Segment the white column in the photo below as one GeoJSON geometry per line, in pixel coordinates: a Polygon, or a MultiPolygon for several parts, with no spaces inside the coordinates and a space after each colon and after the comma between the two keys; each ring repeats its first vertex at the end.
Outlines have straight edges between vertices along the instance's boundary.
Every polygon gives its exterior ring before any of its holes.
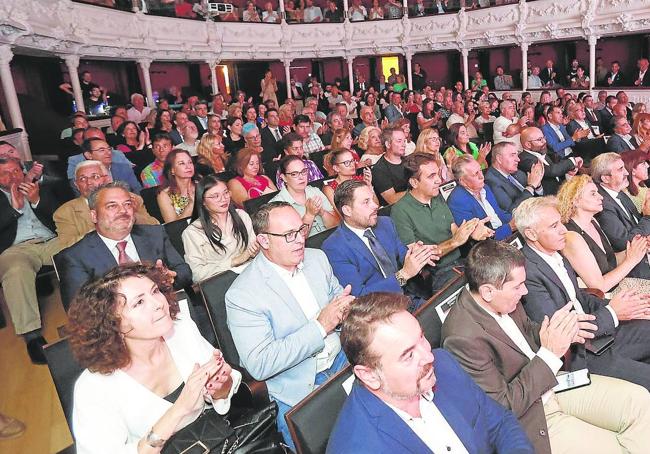
{"type": "Polygon", "coordinates": [[[411,90],[413,89],[412,72],[412,59],[413,53],[409,50],[405,53],[406,61],[406,65],[407,77],[408,89],[411,90]]]}
{"type": "Polygon", "coordinates": [[[292,98],[291,88],[290,81],[290,65],[292,60],[287,58],[287,59],[283,60],[284,67],[285,71],[285,79],[287,91],[287,96],[288,98],[292,98]]]}
{"type": "Polygon", "coordinates": [[[469,70],[468,59],[469,49],[465,48],[462,48],[461,51],[462,56],[463,76],[463,80],[464,86],[466,90],[470,88],[469,83],[469,70]]]}
{"type": "Polygon", "coordinates": [[[527,86],[527,80],[528,72],[527,74],[528,66],[528,50],[529,44],[523,41],[520,46],[522,55],[522,91],[527,91],[528,87],[527,86]]]}
{"type": "Polygon", "coordinates": [[[0,78],[3,90],[8,107],[12,128],[19,128],[23,130],[21,134],[22,156],[23,160],[31,160],[31,154],[23,120],[10,66],[10,63],[14,55],[9,45],[0,45],[0,78]]]}
{"type": "Polygon", "coordinates": [[[78,72],[80,57],[76,55],[64,55],[62,57],[67,67],[69,73],[70,81],[73,91],[73,95],[76,103],[77,110],[81,111],[85,111],[85,107],[84,103],[83,96],[80,84],[78,72]]]}
{"type": "Polygon", "coordinates": [[[593,90],[595,85],[596,79],[596,46],[598,38],[596,35],[591,35],[588,37],[589,49],[589,66],[590,90],[593,90]]]}
{"type": "Polygon", "coordinates": [[[281,13],[281,22],[286,22],[286,16],[285,9],[284,0],[279,0],[279,9],[281,13]]]}
{"type": "Polygon", "coordinates": [[[216,68],[219,63],[219,60],[208,60],[205,62],[209,65],[211,76],[211,80],[212,94],[213,96],[219,93],[218,82],[217,77],[216,68]]]}
{"type": "Polygon", "coordinates": [[[344,17],[347,19],[348,19],[348,14],[349,4],[348,0],[343,0],[344,17]]]}
{"type": "Polygon", "coordinates": [[[348,72],[349,86],[350,91],[353,95],[354,91],[354,83],[353,62],[354,58],[353,56],[349,56],[347,57],[346,57],[348,72]]]}
{"type": "Polygon", "coordinates": [[[137,61],[137,62],[142,72],[145,88],[145,95],[147,102],[148,106],[152,109],[156,107],[153,97],[150,75],[149,71],[152,60],[148,59],[141,59],[137,61]]]}

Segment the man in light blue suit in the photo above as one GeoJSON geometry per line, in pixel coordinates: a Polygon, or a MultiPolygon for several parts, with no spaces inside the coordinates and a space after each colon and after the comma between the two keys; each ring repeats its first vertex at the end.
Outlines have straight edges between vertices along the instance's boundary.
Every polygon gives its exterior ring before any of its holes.
{"type": "Polygon", "coordinates": [[[454,177],[459,183],[451,193],[447,201],[448,206],[454,218],[455,223],[459,225],[465,220],[490,218],[489,225],[495,232],[495,240],[507,239],[513,232],[512,213],[505,212],[499,205],[490,187],[486,185],[479,163],[472,156],[464,155],[457,158],[452,167],[454,177]]]}
{"type": "Polygon", "coordinates": [[[295,209],[285,202],[272,202],[260,208],[252,220],[261,252],[237,278],[226,294],[227,321],[243,367],[257,380],[266,381],[270,396],[278,403],[278,429],[283,433],[286,443],[293,446],[284,417],[285,413],[330,376],[345,366],[347,361],[340,347],[339,334],[334,330],[342,321],[352,300],[349,286],[343,289],[334,275],[325,254],[317,249],[305,249],[305,236],[308,229],[295,209]]]}
{"type": "Polygon", "coordinates": [[[404,296],[385,293],[372,293],[357,299],[351,307],[342,328],[341,339],[342,346],[351,363],[357,380],[339,415],[328,443],[327,454],[449,453],[488,454],[532,454],[534,450],[514,415],[486,395],[461,368],[449,353],[441,349],[432,350],[416,318],[406,311],[409,301],[404,296]]]}
{"type": "MultiPolygon", "coordinates": [[[[425,245],[420,242],[414,243],[407,248],[400,240],[392,220],[388,217],[377,215],[379,206],[375,201],[373,188],[361,180],[349,180],[339,185],[334,196],[334,202],[344,221],[324,242],[322,248],[329,260],[336,276],[343,285],[352,285],[352,295],[359,296],[372,292],[382,291],[398,293],[402,293],[407,281],[417,275],[427,264],[432,265],[440,258],[439,246],[435,245],[425,245]]],[[[421,296],[427,298],[430,294],[421,296]]]]}
{"type": "Polygon", "coordinates": [[[564,123],[564,115],[561,107],[555,106],[549,108],[547,115],[547,123],[541,128],[546,140],[548,146],[559,158],[567,158],[573,151],[572,147],[576,146],[576,142],[588,136],[590,129],[578,129],[574,131],[573,135],[569,134],[564,123]]]}

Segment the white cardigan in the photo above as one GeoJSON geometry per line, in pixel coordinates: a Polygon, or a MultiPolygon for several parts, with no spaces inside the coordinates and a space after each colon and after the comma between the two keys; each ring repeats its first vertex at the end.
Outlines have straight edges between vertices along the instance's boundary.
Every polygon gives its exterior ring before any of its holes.
{"type": "MultiPolygon", "coordinates": [[[[153,393],[123,371],[118,370],[108,376],[85,370],[74,385],[73,428],[78,454],[100,454],[136,453],[139,440],[146,436],[152,427],[173,404],[153,393]]],[[[179,313],[178,318],[174,323],[174,330],[164,338],[174,361],[185,383],[196,363],[204,364],[211,358],[214,349],[200,334],[197,327],[188,315],[179,313]]],[[[241,373],[233,369],[232,373],[233,385],[228,398],[214,401],[214,408],[220,414],[226,414],[230,407],[230,399],[237,390],[241,381],[241,373]]]]}

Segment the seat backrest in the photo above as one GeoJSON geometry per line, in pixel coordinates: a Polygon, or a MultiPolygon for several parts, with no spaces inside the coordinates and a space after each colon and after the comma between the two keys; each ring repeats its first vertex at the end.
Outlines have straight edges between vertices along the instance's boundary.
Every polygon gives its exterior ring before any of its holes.
{"type": "Polygon", "coordinates": [[[240,363],[238,354],[227,323],[227,316],[225,302],[225,294],[238,275],[232,271],[226,271],[200,282],[198,285],[212,325],[218,345],[222,352],[225,360],[232,365],[239,365],[240,363]]]}
{"type": "Polygon", "coordinates": [[[464,275],[456,277],[452,280],[441,290],[430,298],[429,301],[419,308],[414,314],[421,326],[425,337],[430,343],[432,348],[438,348],[440,345],[442,324],[447,314],[455,302],[460,292],[466,284],[466,280],[464,275]]]}
{"type": "Polygon", "coordinates": [[[317,388],[284,415],[292,438],[299,454],[320,454],[325,453],[329,437],[333,429],[340,411],[348,395],[348,391],[343,386],[352,376],[352,368],[349,366],[339,372],[317,388]]]}
{"type": "Polygon", "coordinates": [[[522,236],[519,232],[514,232],[506,241],[507,243],[515,247],[520,250],[522,249],[524,244],[525,244],[525,241],[522,236]]]}
{"type": "Polygon", "coordinates": [[[262,206],[270,201],[274,197],[278,194],[279,190],[275,192],[266,194],[263,194],[256,198],[250,199],[244,201],[244,210],[252,217],[255,212],[262,206]]]}
{"type": "Polygon", "coordinates": [[[392,205],[387,205],[378,209],[378,213],[377,211],[378,216],[390,216],[392,205]]]}
{"type": "Polygon", "coordinates": [[[177,251],[181,257],[184,257],[184,247],[182,239],[182,235],[183,231],[187,228],[191,221],[191,217],[185,218],[170,222],[164,224],[165,230],[172,244],[177,251]]]}
{"type": "Polygon", "coordinates": [[[145,188],[141,190],[140,195],[143,199],[144,204],[146,209],[149,214],[155,218],[162,224],[164,221],[157,200],[158,187],[152,187],[150,188],[145,188]]]}
{"type": "Polygon", "coordinates": [[[452,180],[440,186],[439,190],[444,200],[446,201],[453,190],[457,185],[456,181],[452,180]]]}
{"type": "Polygon", "coordinates": [[[72,433],[72,416],[74,385],[78,378],[84,370],[78,363],[72,354],[67,338],[63,338],[53,343],[49,344],[44,347],[44,352],[51,375],[67,422],[72,433]]]}
{"type": "Polygon", "coordinates": [[[483,123],[483,139],[486,141],[493,142],[494,128],[494,124],[493,122],[483,123]]]}
{"type": "Polygon", "coordinates": [[[307,248],[320,249],[325,240],[336,230],[336,226],[332,228],[328,229],[317,234],[309,237],[306,240],[305,245],[307,248]]]}

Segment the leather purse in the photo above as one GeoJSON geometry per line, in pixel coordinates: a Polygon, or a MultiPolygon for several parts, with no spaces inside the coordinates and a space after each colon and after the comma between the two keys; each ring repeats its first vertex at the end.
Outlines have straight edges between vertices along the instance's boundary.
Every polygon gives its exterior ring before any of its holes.
{"type": "Polygon", "coordinates": [[[230,454],[234,452],[238,445],[237,435],[233,429],[223,417],[219,415],[211,408],[205,411],[194,421],[171,436],[164,445],[161,451],[162,454],[206,454],[213,453],[230,454]]]}
{"type": "Polygon", "coordinates": [[[286,451],[284,447],[282,436],[277,430],[276,422],[278,410],[276,401],[271,401],[268,405],[259,410],[248,412],[237,418],[231,425],[238,437],[238,444],[233,454],[284,454],[286,451]]]}

